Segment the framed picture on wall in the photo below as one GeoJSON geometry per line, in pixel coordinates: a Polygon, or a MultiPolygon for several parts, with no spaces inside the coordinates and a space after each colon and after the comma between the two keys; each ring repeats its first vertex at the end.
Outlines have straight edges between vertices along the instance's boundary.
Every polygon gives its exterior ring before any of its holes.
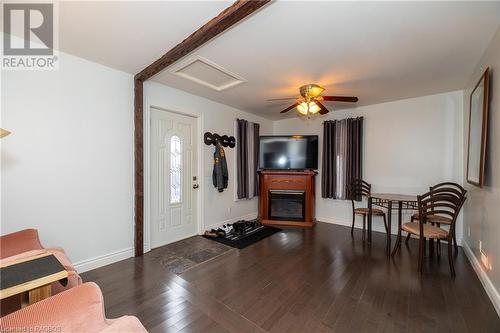
{"type": "Polygon", "coordinates": [[[469,124],[468,139],[467,181],[469,183],[482,187],[484,183],[484,176],[486,153],[489,100],[489,78],[490,72],[488,67],[475,86],[470,96],[469,124]]]}

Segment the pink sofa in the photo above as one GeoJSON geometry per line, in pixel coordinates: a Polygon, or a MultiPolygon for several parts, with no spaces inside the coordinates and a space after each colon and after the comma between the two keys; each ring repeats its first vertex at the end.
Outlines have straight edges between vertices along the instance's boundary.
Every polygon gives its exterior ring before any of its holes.
{"type": "MultiPolygon", "coordinates": [[[[81,284],[82,282],[81,278],[77,273],[62,248],[44,248],[40,242],[37,229],[27,229],[5,235],[0,237],[0,261],[4,263],[44,253],[51,253],[58,259],[68,272],[68,283],[64,286],[58,282],[52,283],[52,293],[53,295],[81,284]]],[[[1,313],[6,314],[18,309],[20,306],[20,300],[19,296],[14,296],[1,301],[1,313]]]]}
{"type": "Polygon", "coordinates": [[[147,332],[143,326],[137,318],[133,316],[124,316],[117,319],[105,319],[104,304],[102,294],[99,288],[95,283],[89,282],[58,294],[15,312],[4,317],[0,318],[0,332],[83,332],[87,333],[102,332],[117,332],[140,333],[147,332]]]}

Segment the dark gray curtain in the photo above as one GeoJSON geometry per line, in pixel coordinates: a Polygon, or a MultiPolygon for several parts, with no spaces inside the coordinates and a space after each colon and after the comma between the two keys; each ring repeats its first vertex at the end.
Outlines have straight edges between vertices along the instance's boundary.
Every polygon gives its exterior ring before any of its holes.
{"type": "Polygon", "coordinates": [[[259,139],[260,125],[255,123],[249,122],[243,119],[237,119],[235,126],[237,143],[236,141],[237,177],[237,195],[238,199],[251,198],[259,194],[259,187],[257,170],[258,168],[259,146],[259,139]]]}
{"type": "Polygon", "coordinates": [[[348,187],[352,179],[362,179],[362,147],[363,117],[338,120],[324,121],[322,168],[322,176],[321,181],[323,198],[344,199],[350,199],[348,193],[348,187]]]}
{"type": "Polygon", "coordinates": [[[255,122],[253,127],[254,133],[254,164],[253,168],[254,172],[253,174],[254,180],[254,196],[258,196],[260,194],[259,185],[259,176],[257,172],[259,166],[259,162],[260,132],[260,124],[256,123],[255,122]]]}
{"type": "Polygon", "coordinates": [[[245,198],[248,190],[246,185],[247,185],[246,179],[248,178],[247,170],[248,152],[246,148],[247,146],[247,136],[246,132],[247,126],[247,121],[242,119],[236,119],[236,131],[237,169],[237,195],[238,199],[245,198]]]}

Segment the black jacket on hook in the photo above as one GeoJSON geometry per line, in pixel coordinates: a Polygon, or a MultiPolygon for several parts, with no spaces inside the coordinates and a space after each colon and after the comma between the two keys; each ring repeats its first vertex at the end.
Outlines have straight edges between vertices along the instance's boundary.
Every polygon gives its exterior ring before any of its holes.
{"type": "Polygon", "coordinates": [[[212,174],[214,188],[215,186],[219,192],[223,192],[223,190],[227,188],[228,184],[228,171],[226,159],[224,150],[222,146],[219,141],[217,141],[215,150],[214,155],[214,159],[213,176],[212,174]]]}

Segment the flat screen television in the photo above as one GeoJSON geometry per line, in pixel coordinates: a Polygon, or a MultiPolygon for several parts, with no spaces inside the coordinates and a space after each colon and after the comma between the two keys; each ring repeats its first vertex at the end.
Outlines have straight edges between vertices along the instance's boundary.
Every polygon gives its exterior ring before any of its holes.
{"type": "Polygon", "coordinates": [[[294,135],[292,136],[261,136],[259,148],[259,168],[262,169],[311,169],[318,169],[318,135],[294,135]]]}

